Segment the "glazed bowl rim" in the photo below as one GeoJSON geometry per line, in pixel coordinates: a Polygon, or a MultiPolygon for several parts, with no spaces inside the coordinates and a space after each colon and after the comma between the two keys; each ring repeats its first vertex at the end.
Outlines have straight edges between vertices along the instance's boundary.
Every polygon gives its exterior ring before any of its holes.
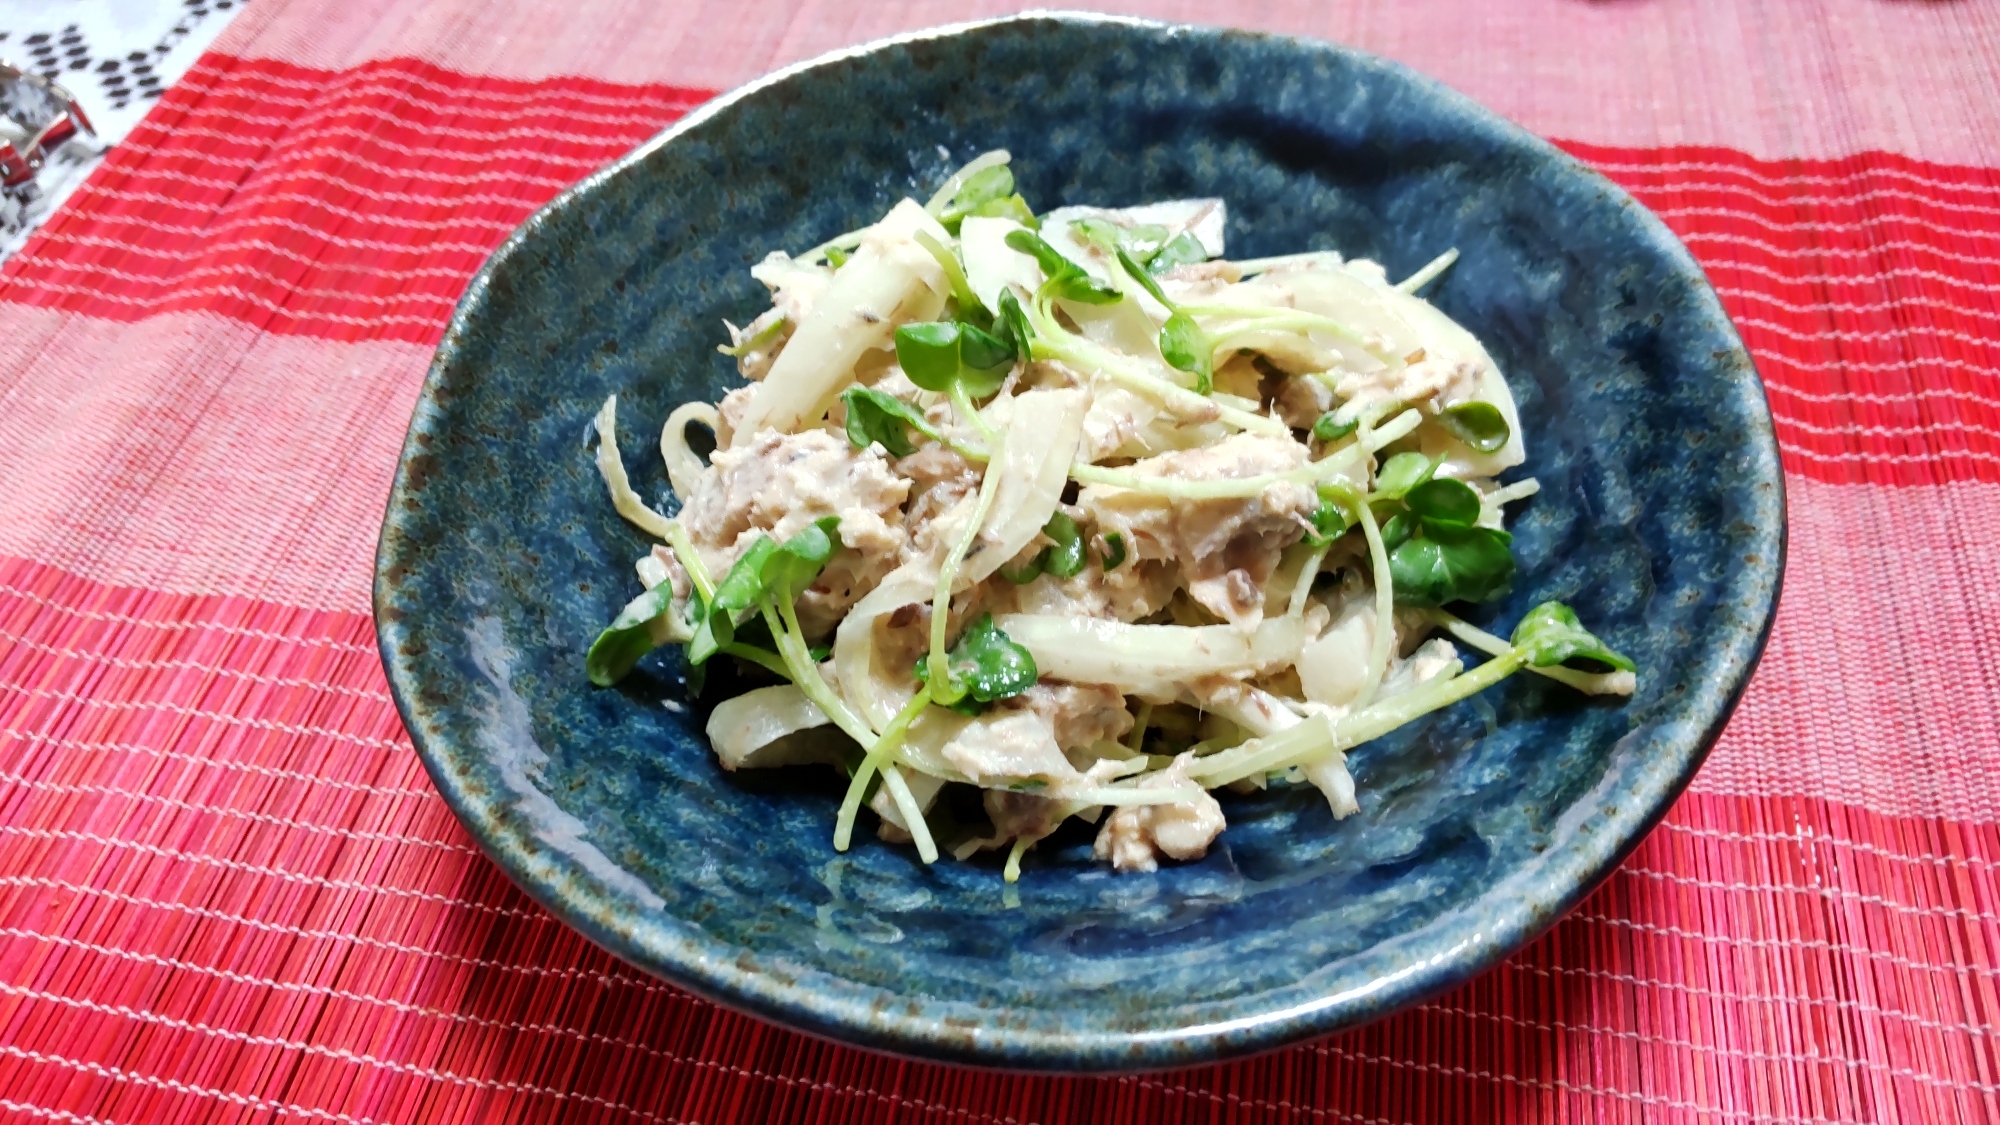
{"type": "MultiPolygon", "coordinates": [[[[615,919],[632,908],[621,893],[547,849],[526,847],[518,829],[500,819],[491,794],[473,792],[447,751],[429,744],[410,666],[398,649],[405,630],[394,612],[392,570],[400,565],[404,500],[411,495],[410,462],[445,414],[433,391],[481,316],[492,279],[552,216],[588,203],[599,188],[734,107],[803,74],[912,44],[1042,22],[1128,29],[1166,35],[1219,34],[1295,44],[1389,72],[1489,127],[1499,142],[1557,162],[1629,200],[1623,191],[1566,153],[1437,81],[1367,51],[1303,37],[1196,26],[1099,13],[1037,10],[901,33],[792,64],[707,102],[625,155],[565,190],[524,221],[480,267],[458,302],[425,380],[399,462],[376,558],[374,593],[378,638],[391,693],[424,765],[449,807],[487,855],[521,888],[554,915],[622,959],[717,1002],[840,1042],[957,1063],[1071,1071],[1143,1070],[1221,1060],[1371,1021],[1483,972],[1531,940],[1584,898],[1644,838],[1686,787],[1736,705],[1770,634],[1783,577],[1785,546],[1783,481],[1767,404],[1747,353],[1695,259],[1655,215],[1634,203],[1635,237],[1701,282],[1698,292],[1714,305],[1714,324],[1734,346],[1763,417],[1761,461],[1776,489],[1775,526],[1766,528],[1758,571],[1770,591],[1760,630],[1712,651],[1737,673],[1693,734],[1671,739],[1680,767],[1649,791],[1626,791],[1601,831],[1580,837],[1566,866],[1539,861],[1509,873],[1509,881],[1531,870],[1539,888],[1559,887],[1548,905],[1498,909],[1478,931],[1369,984],[1289,1006],[1260,1006],[1256,995],[1233,1000],[1242,1016],[1186,1026],[1117,1030],[1035,1027],[949,1028],[918,1001],[886,994],[874,1003],[817,989],[808,979],[767,971],[767,956],[724,945],[693,926],[677,930],[653,920],[620,926],[615,919]]],[[[1465,926],[1455,910],[1392,940],[1417,941],[1465,926]]]]}

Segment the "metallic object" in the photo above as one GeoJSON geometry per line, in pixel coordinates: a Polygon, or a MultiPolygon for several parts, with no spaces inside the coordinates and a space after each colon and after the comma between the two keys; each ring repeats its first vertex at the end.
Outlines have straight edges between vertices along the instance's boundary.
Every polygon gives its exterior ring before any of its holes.
{"type": "Polygon", "coordinates": [[[0,59],[0,122],[8,136],[0,136],[0,188],[17,189],[32,182],[49,154],[76,135],[79,130],[95,137],[95,131],[75,97],[62,85],[0,59]]]}

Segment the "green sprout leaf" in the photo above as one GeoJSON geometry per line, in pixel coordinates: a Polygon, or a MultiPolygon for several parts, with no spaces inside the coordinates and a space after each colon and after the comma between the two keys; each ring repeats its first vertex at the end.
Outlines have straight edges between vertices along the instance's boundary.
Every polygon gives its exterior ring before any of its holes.
{"type": "Polygon", "coordinates": [[[1030,229],[1039,229],[1040,222],[1022,196],[1017,193],[1006,198],[989,200],[981,203],[972,209],[971,214],[982,217],[1010,219],[1030,229]]]}
{"type": "Polygon", "coordinates": [[[1160,285],[1140,264],[1131,254],[1121,248],[1115,252],[1121,267],[1143,287],[1157,301],[1171,311],[1178,311],[1176,305],[1169,299],[1160,285]]]}
{"type": "Polygon", "coordinates": [[[1107,253],[1116,253],[1125,243],[1125,230],[1107,220],[1091,217],[1087,217],[1071,221],[1070,227],[1082,241],[1095,245],[1107,253]]]}
{"type": "Polygon", "coordinates": [[[830,267],[837,271],[852,257],[850,253],[837,247],[829,247],[826,252],[826,258],[830,267]]]}
{"type": "Polygon", "coordinates": [[[1098,281],[1080,270],[1076,273],[1053,279],[1046,283],[1051,295],[1059,299],[1085,304],[1104,305],[1115,303],[1122,299],[1122,294],[1116,289],[1098,281]]]}
{"type": "Polygon", "coordinates": [[[1003,240],[1010,248],[1034,257],[1046,278],[1052,278],[1068,272],[1082,272],[1081,267],[1070,261],[1037,234],[1029,231],[1010,231],[1003,240]]]}
{"type": "Polygon", "coordinates": [[[894,335],[898,363],[914,384],[927,390],[944,391],[956,380],[960,369],[959,346],[959,327],[954,321],[905,324],[898,327],[894,335]]]}
{"type": "Polygon", "coordinates": [[[1127,251],[1121,248],[1115,253],[1124,270],[1144,287],[1153,298],[1169,310],[1169,317],[1159,333],[1158,343],[1163,357],[1173,368],[1196,375],[1196,392],[1207,396],[1213,389],[1213,343],[1192,318],[1171,301],[1157,282],[1127,251]]]}
{"type": "Polygon", "coordinates": [[[1478,521],[1482,507],[1479,495],[1469,484],[1453,479],[1434,478],[1410,488],[1404,498],[1410,512],[1422,520],[1426,528],[1444,527],[1471,528],[1478,521]]]}
{"type": "Polygon", "coordinates": [[[1385,549],[1392,552],[1413,536],[1421,528],[1418,519],[1405,510],[1398,513],[1381,526],[1381,534],[1384,541],[1385,549]]]}
{"type": "Polygon", "coordinates": [[[671,611],[671,587],[664,582],[630,601],[594,641],[587,653],[585,665],[590,682],[601,687],[612,686],[630,672],[637,662],[657,645],[652,622],[671,611]]]}
{"type": "Polygon", "coordinates": [[[1042,570],[1056,578],[1066,579],[1074,576],[1082,571],[1088,560],[1087,544],[1074,519],[1065,513],[1057,510],[1042,530],[1053,541],[1053,545],[1045,549],[1041,557],[1042,570]]]}
{"type": "Polygon", "coordinates": [[[1456,601],[1481,602],[1497,599],[1509,589],[1515,573],[1515,563],[1510,550],[1511,536],[1503,531],[1487,528],[1424,525],[1421,534],[1411,536],[1390,552],[1389,560],[1396,604],[1408,606],[1440,606],[1456,601]]]}
{"type": "MultiPolygon", "coordinates": [[[[1017,567],[1002,566],[997,570],[1001,576],[1016,585],[1026,585],[1045,573],[1059,579],[1067,579],[1081,572],[1088,560],[1088,544],[1073,518],[1059,511],[1052,515],[1042,531],[1053,542],[1024,564],[1017,567]]],[[[1122,558],[1122,539],[1120,546],[1122,558]]]]}
{"type": "Polygon", "coordinates": [[[1478,452],[1491,454],[1498,451],[1506,445],[1512,435],[1505,417],[1493,403],[1475,400],[1461,403],[1446,409],[1438,416],[1441,424],[1458,439],[1478,452]]]}
{"type": "Polygon", "coordinates": [[[1015,179],[1007,165],[1001,164],[982,169],[964,181],[947,204],[939,217],[940,224],[955,236],[966,217],[977,212],[981,206],[1005,199],[1014,193],[1015,179]]]}
{"type": "Polygon", "coordinates": [[[916,449],[910,437],[911,429],[935,441],[942,440],[941,435],[916,408],[884,392],[855,384],[843,392],[841,398],[846,407],[845,432],[856,449],[865,449],[872,443],[880,443],[893,457],[909,456],[916,449]]]}
{"type": "Polygon", "coordinates": [[[996,573],[1014,585],[1025,585],[1032,582],[1043,573],[1043,563],[1047,552],[1045,550],[1036,554],[1027,562],[1017,567],[1005,565],[998,567],[996,573]]]}
{"type": "Polygon", "coordinates": [[[1123,563],[1127,556],[1127,549],[1124,537],[1121,532],[1112,532],[1104,536],[1106,550],[1101,562],[1102,569],[1106,571],[1114,569],[1123,563]]]}
{"type": "Polygon", "coordinates": [[[1358,429],[1359,423],[1358,417],[1341,422],[1336,412],[1326,412],[1312,426],[1312,435],[1322,444],[1330,444],[1351,435],[1358,429]]]}
{"type": "Polygon", "coordinates": [[[760,537],[734,564],[721,582],[717,584],[710,610],[746,611],[757,606],[765,589],[763,574],[765,562],[777,551],[778,543],[766,535],[760,537]]]}
{"type": "Polygon", "coordinates": [[[1122,298],[1122,294],[1116,289],[1097,281],[1079,266],[1062,255],[1037,234],[1027,229],[1008,232],[1004,242],[1011,248],[1035,258],[1046,279],[1042,288],[1045,294],[1059,299],[1098,305],[1114,303],[1122,298]]]}
{"type": "MultiPolygon", "coordinates": [[[[995,625],[989,612],[976,619],[947,654],[948,675],[960,695],[959,703],[985,704],[1022,693],[1037,682],[1039,673],[1031,654],[995,625]]],[[[919,659],[916,666],[917,679],[928,686],[928,660],[919,659]]]]}
{"type": "Polygon", "coordinates": [[[1539,668],[1578,661],[1597,666],[1590,670],[1609,669],[1636,671],[1637,666],[1631,659],[1613,650],[1581,625],[1574,611],[1563,603],[1550,601],[1540,604],[1530,611],[1515,629],[1511,642],[1515,648],[1525,651],[1530,663],[1539,668]]]}
{"type": "Polygon", "coordinates": [[[1148,261],[1159,252],[1169,236],[1168,228],[1155,224],[1140,224],[1125,226],[1095,217],[1088,217],[1074,221],[1071,225],[1081,239],[1112,255],[1125,250],[1142,262],[1148,261]]]}
{"type": "Polygon", "coordinates": [[[945,276],[959,314],[955,319],[984,326],[990,324],[991,314],[971,288],[957,249],[938,240],[925,230],[915,231],[914,239],[936,262],[945,276]]]}
{"type": "Polygon", "coordinates": [[[735,625],[758,605],[766,591],[762,576],[764,563],[777,549],[777,543],[767,535],[760,537],[736,562],[721,582],[717,584],[713,600],[704,607],[694,635],[685,648],[688,664],[695,666],[703,664],[734,639],[735,625]]]}
{"type": "Polygon", "coordinates": [[[1190,232],[1183,231],[1150,257],[1145,266],[1151,274],[1158,275],[1181,265],[1199,263],[1207,260],[1208,254],[1199,240],[1190,232]]]}
{"type": "Polygon", "coordinates": [[[1174,311],[1159,333],[1159,344],[1163,357],[1173,368],[1196,375],[1195,392],[1207,396],[1213,389],[1212,346],[1207,336],[1186,313],[1174,311]]]}
{"type": "Polygon", "coordinates": [[[1028,358],[1034,333],[1026,314],[1011,289],[1003,289],[999,298],[999,314],[995,325],[1001,337],[1013,345],[1018,356],[1024,360],[1028,358]]]}
{"type": "Polygon", "coordinates": [[[1475,526],[1482,510],[1478,492],[1462,481],[1430,477],[1437,465],[1417,454],[1399,454],[1383,466],[1371,502],[1400,497],[1403,507],[1381,529],[1399,606],[1439,606],[1455,601],[1487,602],[1507,592],[1516,571],[1508,532],[1475,526]]]}
{"type": "MultiPolygon", "coordinates": [[[[782,601],[791,602],[817,578],[841,543],[835,534],[840,517],[829,515],[814,521],[771,551],[762,563],[759,576],[764,592],[782,601]]],[[[722,589],[718,586],[717,597],[721,601],[722,589]]]]}
{"type": "Polygon", "coordinates": [[[955,383],[963,386],[973,399],[985,397],[995,393],[1003,382],[1016,352],[1011,343],[966,323],[945,321],[901,325],[895,330],[895,345],[899,365],[914,384],[926,390],[948,393],[955,383]]]}
{"type": "Polygon", "coordinates": [[[719,345],[717,350],[722,354],[734,358],[739,358],[774,341],[788,325],[789,321],[783,317],[777,317],[754,334],[742,338],[735,345],[719,345]]]}
{"type": "Polygon", "coordinates": [[[1420,454],[1405,452],[1389,457],[1378,472],[1375,486],[1371,493],[1371,500],[1391,500],[1400,499],[1413,488],[1430,479],[1438,464],[1420,454]]]}
{"type": "Polygon", "coordinates": [[[1325,546],[1345,533],[1350,525],[1347,516],[1347,508],[1343,501],[1347,499],[1337,490],[1329,486],[1323,486],[1318,490],[1319,504],[1309,518],[1314,530],[1305,537],[1306,542],[1313,547],[1325,546]]]}
{"type": "MultiPolygon", "coordinates": [[[[998,372],[991,389],[983,392],[972,391],[974,397],[984,397],[996,390],[1016,357],[1016,349],[1012,342],[990,332],[972,325],[960,323],[960,360],[966,371],[960,378],[974,380],[986,377],[988,373],[998,372]]],[[[969,381],[968,386],[969,391],[975,382],[969,381]]]]}

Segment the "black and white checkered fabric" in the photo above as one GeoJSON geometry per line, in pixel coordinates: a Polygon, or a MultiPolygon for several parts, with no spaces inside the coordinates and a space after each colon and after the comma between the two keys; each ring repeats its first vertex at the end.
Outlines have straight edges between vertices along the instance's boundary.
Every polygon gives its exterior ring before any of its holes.
{"type": "MultiPolygon", "coordinates": [[[[97,130],[96,138],[81,135],[54,151],[32,184],[0,191],[0,260],[12,254],[54,209],[208,45],[247,0],[0,0],[0,59],[64,86],[77,100],[97,130]]],[[[25,115],[11,114],[18,123],[25,115]]]]}

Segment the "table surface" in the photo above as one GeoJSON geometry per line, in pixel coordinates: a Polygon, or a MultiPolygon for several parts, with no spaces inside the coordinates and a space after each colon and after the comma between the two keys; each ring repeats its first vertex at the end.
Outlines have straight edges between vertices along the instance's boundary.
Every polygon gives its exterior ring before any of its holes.
{"type": "Polygon", "coordinates": [[[0,261],[21,249],[28,237],[93,172],[106,150],[123,138],[213,41],[245,0],[0,0],[0,59],[64,86],[77,100],[93,129],[58,147],[36,176],[33,190],[10,189],[0,193],[0,261]]]}
{"type": "Polygon", "coordinates": [[[256,0],[0,274],[0,1118],[75,1123],[197,1121],[1328,1121],[1974,1122],[2000,1119],[2000,546],[2000,17],[1989,4],[1884,0],[1523,0],[1513,4],[1154,1],[1118,10],[1335,38],[1412,64],[1551,138],[1622,183],[1677,230],[1708,270],[1766,378],[1789,477],[1791,556],[1778,628],[1743,705],[1690,791],[1601,891],[1543,939],[1465,988],[1372,1027],[1229,1066],[1104,1080],[996,1075],[866,1055],[722,1011],[617,963],[538,910],[477,854],[427,782],[385,691],[367,606],[372,548],[398,447],[433,346],[467,277],[532,208],[714,94],[784,63],[893,31],[1011,10],[1006,4],[953,2],[394,0],[256,0]]]}

